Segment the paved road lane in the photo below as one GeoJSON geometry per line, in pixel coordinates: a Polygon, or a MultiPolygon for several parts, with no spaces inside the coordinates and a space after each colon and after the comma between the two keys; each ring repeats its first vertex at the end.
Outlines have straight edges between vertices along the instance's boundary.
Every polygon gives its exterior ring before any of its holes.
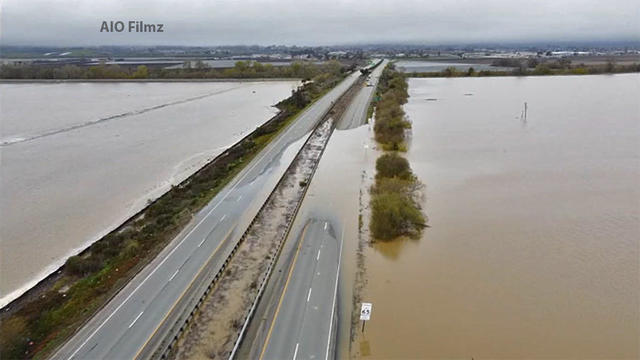
{"type": "Polygon", "coordinates": [[[336,126],[337,129],[344,130],[355,128],[365,124],[369,105],[375,93],[378,82],[384,68],[388,62],[388,60],[384,60],[381,64],[372,71],[367,82],[371,86],[364,86],[354,99],[336,126]]]}
{"type": "Polygon", "coordinates": [[[261,359],[323,359],[328,355],[332,332],[334,301],[339,269],[341,239],[337,238],[333,227],[329,222],[314,220],[307,225],[303,232],[281,296],[275,314],[268,331],[267,338],[260,355],[261,359]]]}

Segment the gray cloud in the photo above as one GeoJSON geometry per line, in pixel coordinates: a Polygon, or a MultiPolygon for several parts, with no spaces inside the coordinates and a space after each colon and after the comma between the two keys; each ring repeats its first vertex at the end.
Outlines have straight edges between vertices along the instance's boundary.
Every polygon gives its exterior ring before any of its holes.
{"type": "Polygon", "coordinates": [[[510,0],[430,0],[426,1],[406,0],[333,1],[257,0],[238,1],[226,0],[155,0],[55,0],[3,0],[1,4],[0,40],[3,44],[18,45],[214,45],[241,44],[297,44],[314,45],[364,43],[405,42],[430,44],[520,41],[617,40],[640,40],[640,2],[636,0],[542,0],[532,1],[510,0]],[[99,33],[102,20],[117,21],[141,20],[147,23],[165,23],[165,33],[99,33]]]}

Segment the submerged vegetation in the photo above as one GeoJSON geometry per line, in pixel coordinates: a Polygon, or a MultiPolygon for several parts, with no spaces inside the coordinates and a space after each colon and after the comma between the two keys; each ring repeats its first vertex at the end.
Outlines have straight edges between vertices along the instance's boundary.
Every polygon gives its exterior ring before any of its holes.
{"type": "Polygon", "coordinates": [[[296,61],[289,65],[277,66],[270,64],[265,64],[255,61],[237,61],[232,68],[211,68],[201,61],[191,62],[186,62],[183,68],[173,69],[158,67],[149,67],[142,65],[135,67],[102,64],[91,66],[66,65],[58,66],[33,64],[19,65],[0,65],[0,79],[54,79],[58,80],[81,79],[209,79],[244,78],[293,78],[310,79],[323,74],[339,71],[343,66],[337,61],[333,60],[319,64],[311,62],[296,61]]]}
{"type": "Polygon", "coordinates": [[[414,176],[407,160],[394,152],[389,152],[377,159],[376,164],[377,173],[375,183],[371,189],[371,200],[372,216],[370,229],[374,237],[381,240],[389,240],[402,235],[417,237],[425,224],[425,219],[415,198],[422,184],[414,176]]]}
{"type": "Polygon", "coordinates": [[[67,338],[103,305],[146,264],[150,261],[172,240],[200,209],[204,206],[281,131],[292,122],[300,111],[324,94],[346,76],[346,69],[331,64],[319,68],[322,72],[305,82],[290,97],[277,104],[281,112],[276,116],[187,179],[150,204],[141,212],[79,254],[68,259],[61,272],[38,286],[13,303],[0,316],[0,359],[45,357],[67,338]]]}
{"type": "Polygon", "coordinates": [[[376,239],[386,241],[402,236],[417,237],[425,225],[426,220],[418,202],[418,195],[422,185],[413,173],[407,160],[397,153],[406,149],[405,140],[406,129],[411,127],[410,122],[406,120],[402,105],[406,103],[408,98],[408,86],[405,76],[390,65],[383,71],[377,90],[378,100],[375,105],[375,123],[374,128],[375,138],[386,152],[377,159],[375,184],[371,187],[371,206],[372,212],[370,224],[371,235],[376,239]]]}
{"type": "Polygon", "coordinates": [[[405,78],[402,73],[395,70],[390,64],[383,72],[380,78],[377,93],[379,99],[376,103],[375,120],[375,139],[382,145],[385,150],[400,150],[405,148],[404,137],[405,139],[405,129],[410,128],[410,124],[405,118],[405,114],[402,105],[406,103],[408,98],[408,85],[405,78]]]}

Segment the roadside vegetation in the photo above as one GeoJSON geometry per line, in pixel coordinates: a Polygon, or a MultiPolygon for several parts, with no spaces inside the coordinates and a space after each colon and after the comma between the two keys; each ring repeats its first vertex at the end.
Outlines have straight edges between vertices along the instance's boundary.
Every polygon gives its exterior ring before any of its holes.
{"type": "Polygon", "coordinates": [[[452,66],[438,72],[417,72],[407,73],[407,77],[478,77],[501,76],[534,76],[557,75],[580,75],[626,73],[640,72],[640,64],[618,64],[613,60],[609,60],[606,64],[590,65],[581,64],[573,65],[570,59],[560,59],[552,61],[543,61],[533,58],[529,59],[497,59],[493,61],[492,65],[502,67],[510,67],[510,70],[486,70],[476,71],[472,66],[466,71],[461,71],[452,66]]]}
{"type": "Polygon", "coordinates": [[[406,150],[405,136],[407,131],[411,126],[410,122],[406,120],[402,105],[406,103],[408,98],[408,85],[404,75],[394,69],[393,65],[388,65],[383,72],[378,85],[375,106],[375,118],[374,131],[376,141],[380,143],[385,153],[377,159],[375,183],[371,188],[371,210],[370,231],[375,240],[389,241],[401,236],[418,237],[425,226],[426,219],[421,210],[418,199],[422,185],[413,173],[407,160],[398,153],[406,150]]]}
{"type": "Polygon", "coordinates": [[[388,65],[384,70],[380,78],[376,94],[377,100],[375,104],[375,122],[374,129],[376,141],[380,143],[385,150],[402,150],[406,149],[405,138],[405,130],[411,127],[410,123],[405,119],[405,114],[402,105],[406,103],[408,98],[408,85],[404,76],[401,72],[395,70],[392,65],[388,65]]]}
{"type": "Polygon", "coordinates": [[[52,276],[14,302],[0,316],[0,359],[44,358],[67,338],[103,305],[145,265],[150,261],[175,237],[200,209],[208,203],[255,156],[307,106],[327,92],[346,76],[346,70],[333,63],[317,68],[320,72],[293,92],[292,96],[277,104],[280,113],[190,177],[151,203],[141,212],[76,256],[69,258],[58,274],[52,276]]]}
{"type": "Polygon", "coordinates": [[[142,65],[135,67],[102,64],[93,66],[85,66],[69,65],[57,66],[32,64],[22,65],[0,65],[0,79],[54,79],[58,80],[83,79],[89,80],[98,79],[221,79],[232,78],[236,79],[249,78],[299,78],[308,80],[322,74],[333,72],[343,67],[336,59],[321,64],[300,61],[294,62],[289,65],[278,66],[252,61],[237,61],[232,68],[211,68],[203,61],[185,62],[184,68],[176,69],[168,69],[160,67],[149,67],[142,65]]]}

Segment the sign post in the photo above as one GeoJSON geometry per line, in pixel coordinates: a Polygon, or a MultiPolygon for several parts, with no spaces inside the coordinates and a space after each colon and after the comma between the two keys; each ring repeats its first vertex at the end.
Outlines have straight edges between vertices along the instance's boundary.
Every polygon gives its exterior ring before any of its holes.
{"type": "Polygon", "coordinates": [[[362,320],[363,321],[362,326],[362,331],[364,334],[364,330],[366,321],[370,320],[370,318],[372,310],[372,303],[362,303],[360,315],[360,320],[362,320]]]}

